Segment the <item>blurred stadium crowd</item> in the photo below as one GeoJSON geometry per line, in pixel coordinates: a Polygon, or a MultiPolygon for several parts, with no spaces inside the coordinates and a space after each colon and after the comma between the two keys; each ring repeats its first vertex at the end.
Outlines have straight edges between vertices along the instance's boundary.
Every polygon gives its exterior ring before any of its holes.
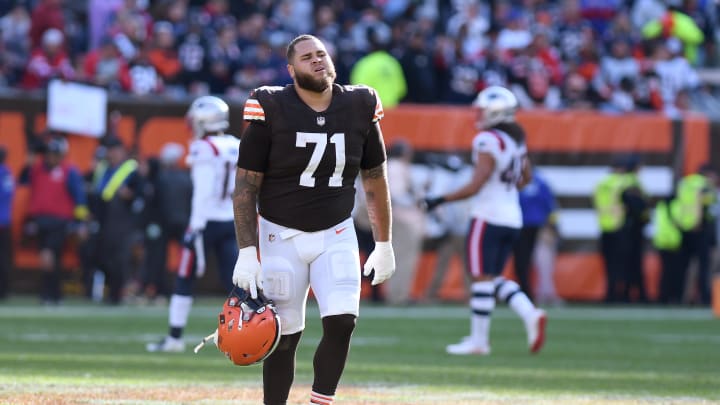
{"type": "Polygon", "coordinates": [[[281,85],[291,82],[285,68],[284,45],[298,33],[312,33],[327,41],[337,65],[339,83],[348,83],[359,60],[373,51],[389,53],[402,67],[400,102],[468,104],[481,88],[494,84],[509,86],[518,97],[523,108],[596,108],[613,112],[652,110],[674,114],[687,108],[720,115],[719,80],[712,78],[720,62],[718,54],[720,2],[707,0],[197,0],[0,0],[0,87],[42,89],[50,78],[61,77],[104,86],[114,92],[182,98],[210,93],[243,100],[248,90],[261,85],[281,85]]]}

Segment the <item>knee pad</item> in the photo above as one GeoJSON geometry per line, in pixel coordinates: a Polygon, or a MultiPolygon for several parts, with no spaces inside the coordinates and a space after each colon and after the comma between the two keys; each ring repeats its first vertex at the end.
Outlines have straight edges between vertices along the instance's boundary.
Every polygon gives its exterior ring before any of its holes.
{"type": "Polygon", "coordinates": [[[303,330],[305,325],[305,304],[308,288],[307,276],[296,272],[287,259],[279,256],[262,257],[262,265],[264,293],[268,298],[274,301],[281,322],[283,334],[293,334],[303,330]]]}

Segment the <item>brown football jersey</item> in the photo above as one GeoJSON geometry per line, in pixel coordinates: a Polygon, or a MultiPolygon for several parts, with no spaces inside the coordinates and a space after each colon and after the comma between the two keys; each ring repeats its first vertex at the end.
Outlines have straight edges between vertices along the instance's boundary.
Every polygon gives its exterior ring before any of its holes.
{"type": "Polygon", "coordinates": [[[350,217],[354,203],[354,181],[360,170],[377,167],[386,160],[385,150],[377,123],[383,116],[383,109],[374,89],[364,86],[343,86],[334,84],[332,102],[324,112],[316,112],[303,102],[296,93],[294,85],[282,87],[263,87],[253,90],[245,104],[244,117],[250,124],[243,134],[237,167],[264,173],[258,204],[260,215],[276,224],[311,232],[329,228],[350,217]]]}

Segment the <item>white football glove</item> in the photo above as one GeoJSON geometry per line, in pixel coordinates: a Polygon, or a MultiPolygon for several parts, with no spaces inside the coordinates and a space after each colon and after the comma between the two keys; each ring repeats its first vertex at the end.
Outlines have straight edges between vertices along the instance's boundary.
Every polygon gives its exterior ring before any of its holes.
{"type": "Polygon", "coordinates": [[[252,298],[257,298],[257,290],[263,288],[262,279],[261,267],[257,257],[257,250],[255,246],[249,246],[239,250],[238,257],[233,271],[232,282],[238,287],[249,291],[252,298]]]}
{"type": "Polygon", "coordinates": [[[391,242],[379,242],[375,241],[375,249],[370,254],[364,266],[364,275],[369,276],[372,270],[375,270],[374,276],[371,284],[374,286],[379,284],[385,281],[391,277],[395,270],[395,257],[391,242]]]}

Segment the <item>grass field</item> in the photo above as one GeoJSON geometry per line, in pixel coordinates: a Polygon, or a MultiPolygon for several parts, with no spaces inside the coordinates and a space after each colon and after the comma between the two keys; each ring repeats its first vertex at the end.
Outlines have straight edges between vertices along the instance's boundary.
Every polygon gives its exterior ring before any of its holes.
{"type": "MultiPolygon", "coordinates": [[[[720,403],[720,319],[714,319],[709,309],[639,307],[568,306],[549,310],[548,337],[545,349],[538,355],[528,355],[521,321],[505,306],[497,309],[491,325],[492,356],[455,357],[444,354],[444,347],[465,335],[468,329],[467,309],[459,305],[396,308],[363,305],[349,360],[336,399],[337,404],[653,404],[693,404],[720,403]]],[[[166,333],[167,307],[108,307],[72,300],[57,308],[40,307],[33,299],[18,297],[0,304],[0,404],[92,404],[261,403],[261,366],[235,367],[211,345],[194,355],[190,348],[216,327],[216,316],[224,299],[208,297],[197,299],[187,332],[188,352],[181,354],[147,354],[143,345],[166,333]]],[[[308,326],[299,350],[296,383],[291,394],[291,404],[307,403],[312,376],[312,354],[319,337],[318,311],[312,303],[308,315],[308,326]]]]}

